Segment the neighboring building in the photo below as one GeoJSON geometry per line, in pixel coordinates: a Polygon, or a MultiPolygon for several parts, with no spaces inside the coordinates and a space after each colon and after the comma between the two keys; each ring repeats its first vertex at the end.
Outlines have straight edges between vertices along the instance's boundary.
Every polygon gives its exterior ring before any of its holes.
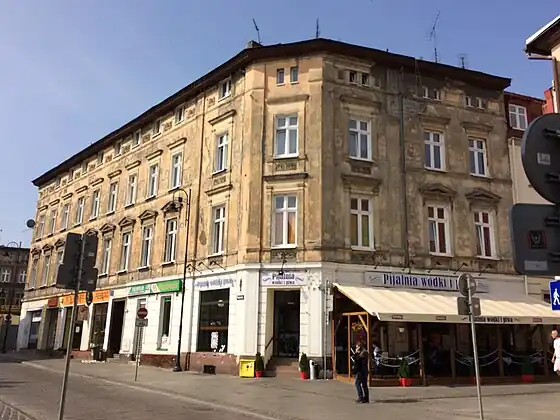
{"type": "MultiPolygon", "coordinates": [[[[466,352],[464,320],[456,314],[456,276],[464,270],[476,274],[485,303],[479,322],[521,324],[549,322],[552,316],[543,305],[526,300],[523,279],[513,271],[508,216],[513,199],[503,95],[509,79],[330,40],[314,40],[263,47],[256,43],[200,79],[36,179],[39,195],[27,294],[21,314],[28,323],[41,318],[39,348],[65,347],[72,298],[51,287],[68,230],[99,235],[99,288],[89,309],[81,295],[78,327],[71,330],[73,347],[84,351],[99,343],[110,354],[131,355],[137,338],[133,322],[138,308],[147,307],[149,322],[143,344],[143,362],[166,366],[173,363],[178,337],[186,232],[188,237],[183,353],[191,370],[214,364],[218,372],[237,372],[238,359],[261,352],[268,363],[273,356],[297,358],[302,351],[314,358],[332,354],[331,338],[338,352],[350,350],[339,341],[339,309],[346,304],[342,295],[352,295],[360,306],[379,317],[371,331],[390,354],[400,354],[413,346],[417,322],[428,321],[442,330],[431,334],[461,334],[460,351],[466,352]],[[185,203],[177,202],[179,187],[191,192],[190,224],[186,224],[185,203]],[[496,298],[503,291],[515,296],[516,303],[496,298]],[[384,293],[381,301],[373,293],[384,293]]],[[[23,332],[18,341],[25,349],[29,339],[23,332]]],[[[520,328],[506,332],[510,335],[521,334],[520,328]]]]}
{"type": "Polygon", "coordinates": [[[24,248],[19,244],[8,244],[11,246],[0,245],[0,321],[2,325],[6,322],[6,316],[9,312],[12,315],[11,324],[16,326],[19,322],[19,314],[20,314],[26,281],[29,252],[29,248],[24,248]]]}
{"type": "Polygon", "coordinates": [[[545,101],[544,101],[542,113],[545,114],[558,112],[558,109],[556,105],[557,103],[557,97],[556,90],[552,87],[544,91],[544,95],[545,101]]]}

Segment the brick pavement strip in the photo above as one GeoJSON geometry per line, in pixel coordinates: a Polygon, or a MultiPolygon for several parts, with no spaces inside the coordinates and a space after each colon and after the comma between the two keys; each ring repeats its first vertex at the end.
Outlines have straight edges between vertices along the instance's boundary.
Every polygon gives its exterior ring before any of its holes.
{"type": "Polygon", "coordinates": [[[7,403],[1,400],[0,401],[0,420],[36,420],[36,419],[7,403]]]}

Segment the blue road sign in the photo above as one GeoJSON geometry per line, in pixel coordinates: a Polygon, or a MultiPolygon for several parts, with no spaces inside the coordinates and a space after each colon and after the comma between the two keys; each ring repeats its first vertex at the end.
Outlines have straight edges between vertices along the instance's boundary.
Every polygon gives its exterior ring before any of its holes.
{"type": "Polygon", "coordinates": [[[549,285],[550,293],[551,309],[555,311],[560,311],[560,281],[556,280],[552,281],[550,281],[549,285]]]}

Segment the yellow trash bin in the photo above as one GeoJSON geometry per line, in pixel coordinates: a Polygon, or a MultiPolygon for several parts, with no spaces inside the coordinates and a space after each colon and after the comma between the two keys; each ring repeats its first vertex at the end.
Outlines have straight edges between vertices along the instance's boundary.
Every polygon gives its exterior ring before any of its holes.
{"type": "Polygon", "coordinates": [[[239,376],[242,377],[249,378],[253,378],[255,374],[254,364],[254,360],[240,360],[239,365],[239,376]]]}

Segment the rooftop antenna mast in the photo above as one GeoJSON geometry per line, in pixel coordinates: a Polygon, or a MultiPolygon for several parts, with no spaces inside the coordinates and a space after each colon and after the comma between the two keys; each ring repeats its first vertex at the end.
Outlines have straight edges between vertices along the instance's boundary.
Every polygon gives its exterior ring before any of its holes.
{"type": "Polygon", "coordinates": [[[440,11],[438,11],[434,22],[431,29],[429,36],[429,40],[433,42],[434,56],[434,60],[437,64],[439,61],[437,60],[439,60],[437,48],[437,41],[436,30],[440,15],[440,11]]]}
{"type": "Polygon", "coordinates": [[[320,29],[319,24],[319,20],[317,17],[316,24],[316,29],[315,38],[319,38],[320,36],[320,29]]]}
{"type": "Polygon", "coordinates": [[[259,28],[254,18],[252,19],[254,26],[254,27],[257,33],[257,40],[260,45],[261,43],[261,41],[259,28]]]}
{"type": "Polygon", "coordinates": [[[468,68],[467,58],[467,54],[460,54],[459,57],[460,64],[461,68],[465,69],[468,68]]]}

